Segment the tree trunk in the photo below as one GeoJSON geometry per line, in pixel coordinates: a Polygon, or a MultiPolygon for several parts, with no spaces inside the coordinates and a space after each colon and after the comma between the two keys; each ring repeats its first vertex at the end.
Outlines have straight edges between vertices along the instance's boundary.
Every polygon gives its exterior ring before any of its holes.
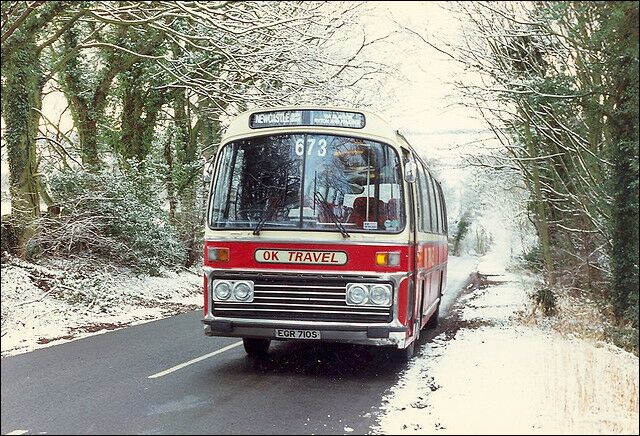
{"type": "Polygon", "coordinates": [[[121,122],[122,128],[120,143],[118,147],[121,155],[127,159],[135,159],[139,162],[143,161],[151,151],[157,117],[165,99],[163,92],[155,89],[153,84],[148,84],[139,78],[143,75],[145,66],[140,62],[133,65],[131,74],[124,75],[121,79],[123,83],[122,108],[121,122]],[[146,85],[149,89],[145,90],[146,85]]]}
{"type": "Polygon", "coordinates": [[[175,190],[173,180],[173,153],[171,144],[173,139],[169,136],[166,140],[164,145],[163,154],[164,159],[167,166],[167,173],[165,181],[166,185],[168,201],[169,201],[169,216],[171,223],[175,224],[176,218],[176,207],[175,190]]]}
{"type": "Polygon", "coordinates": [[[183,89],[178,89],[174,96],[176,160],[179,169],[176,189],[180,207],[180,221],[178,225],[187,252],[186,267],[190,266],[197,260],[201,248],[198,243],[199,225],[196,195],[195,175],[193,169],[193,164],[195,160],[195,142],[191,137],[191,122],[186,110],[188,104],[188,100],[183,89]]]}
{"type": "MultiPolygon", "coordinates": [[[[618,52],[614,59],[612,103],[615,115],[609,119],[611,127],[611,158],[613,162],[612,176],[613,186],[612,224],[613,231],[612,252],[612,263],[614,302],[615,315],[620,320],[633,311],[637,328],[639,276],[638,272],[639,256],[639,241],[638,144],[638,17],[638,9],[637,5],[631,9],[619,21],[616,36],[617,41],[613,41],[618,52]]],[[[612,55],[617,53],[614,49],[612,55]]]]}
{"type": "Polygon", "coordinates": [[[3,54],[2,66],[5,79],[2,95],[4,116],[6,124],[6,132],[4,136],[7,145],[10,176],[10,188],[13,224],[16,228],[19,255],[24,256],[26,243],[34,233],[33,222],[40,216],[40,198],[37,178],[36,139],[40,115],[42,87],[42,73],[36,50],[35,34],[13,35],[16,39],[13,49],[3,54]]]}
{"type": "Polygon", "coordinates": [[[97,141],[97,120],[90,116],[88,109],[83,107],[79,109],[84,112],[81,116],[83,121],[78,122],[76,126],[77,127],[81,150],[82,162],[90,167],[95,167],[99,164],[97,141]]]}
{"type": "Polygon", "coordinates": [[[534,203],[535,210],[536,226],[540,240],[546,274],[549,284],[553,286],[555,281],[549,234],[549,230],[544,199],[541,189],[540,177],[538,163],[535,159],[538,155],[532,136],[529,119],[526,115],[522,117],[525,119],[525,139],[528,153],[530,158],[532,158],[532,168],[531,175],[532,175],[534,203]]]}

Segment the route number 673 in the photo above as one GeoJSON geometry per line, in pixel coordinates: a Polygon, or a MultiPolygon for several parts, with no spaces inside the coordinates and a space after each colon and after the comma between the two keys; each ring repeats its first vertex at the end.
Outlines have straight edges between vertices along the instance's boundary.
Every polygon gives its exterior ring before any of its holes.
{"type": "MultiPolygon", "coordinates": [[[[326,156],[327,150],[327,143],[326,139],[320,139],[316,141],[316,139],[312,137],[307,137],[307,154],[308,156],[312,155],[314,148],[316,149],[317,156],[322,157],[326,156]],[[316,143],[317,142],[317,147],[315,147],[316,143]]],[[[295,145],[295,151],[298,156],[302,156],[304,153],[304,138],[297,138],[295,145]]]]}

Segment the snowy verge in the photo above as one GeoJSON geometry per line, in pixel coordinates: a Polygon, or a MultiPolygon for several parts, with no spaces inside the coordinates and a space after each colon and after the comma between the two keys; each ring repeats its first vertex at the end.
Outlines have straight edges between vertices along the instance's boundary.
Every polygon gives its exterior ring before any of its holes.
{"type": "Polygon", "coordinates": [[[384,399],[373,433],[386,434],[594,434],[607,433],[638,434],[638,357],[602,342],[572,338],[541,326],[523,325],[521,315],[530,310],[527,295],[533,288],[533,279],[506,273],[492,259],[480,259],[478,266],[480,273],[485,268],[493,280],[507,279],[511,281],[471,289],[454,304],[452,314],[445,322],[446,330],[422,347],[420,356],[414,359],[384,399]]]}
{"type": "Polygon", "coordinates": [[[22,353],[126,326],[150,321],[202,307],[202,275],[196,271],[176,271],[163,270],[160,276],[137,275],[128,269],[98,263],[89,259],[52,260],[39,264],[31,263],[12,258],[1,266],[1,345],[2,357],[22,353]]]}

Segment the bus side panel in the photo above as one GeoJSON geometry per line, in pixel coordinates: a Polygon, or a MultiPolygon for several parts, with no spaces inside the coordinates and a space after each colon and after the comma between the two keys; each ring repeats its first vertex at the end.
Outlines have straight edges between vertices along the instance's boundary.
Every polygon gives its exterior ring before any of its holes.
{"type": "Polygon", "coordinates": [[[440,296],[440,290],[444,291],[446,274],[446,264],[448,256],[446,242],[440,241],[431,241],[419,243],[419,249],[422,253],[418,255],[417,272],[417,289],[422,290],[422,302],[417,304],[417,309],[419,312],[421,329],[428,321],[431,315],[435,311],[435,307],[431,307],[437,300],[440,296]]]}
{"type": "Polygon", "coordinates": [[[401,324],[405,326],[407,325],[407,316],[409,311],[407,306],[409,302],[409,288],[410,280],[403,280],[400,286],[398,293],[398,319],[401,324]]]}

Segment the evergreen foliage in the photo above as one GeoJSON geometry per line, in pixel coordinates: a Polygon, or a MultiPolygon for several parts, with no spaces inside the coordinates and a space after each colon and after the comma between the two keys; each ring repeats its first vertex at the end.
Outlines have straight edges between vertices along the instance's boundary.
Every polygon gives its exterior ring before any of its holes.
{"type": "Polygon", "coordinates": [[[535,254],[542,262],[548,287],[554,292],[574,288],[585,289],[593,296],[606,299],[620,325],[630,325],[638,329],[639,176],[638,87],[638,2],[626,1],[596,2],[461,2],[458,7],[469,30],[465,42],[451,55],[480,76],[479,84],[458,84],[471,105],[477,107],[509,154],[508,160],[496,153],[480,164],[498,169],[508,165],[518,168],[529,193],[529,215],[538,233],[539,247],[535,254]]]}
{"type": "Polygon", "coordinates": [[[131,170],[125,173],[115,172],[109,170],[95,171],[67,171],[54,174],[49,181],[53,198],[60,209],[60,215],[39,219],[37,235],[29,242],[29,251],[35,255],[50,255],[54,254],[75,255],[89,253],[151,273],[156,273],[160,267],[174,267],[182,265],[185,259],[185,251],[175,228],[169,221],[166,211],[162,207],[162,186],[156,175],[163,169],[149,162],[140,163],[130,160],[131,170]]]}
{"type": "Polygon", "coordinates": [[[460,245],[461,241],[465,238],[469,230],[469,226],[471,225],[471,221],[468,213],[464,213],[461,217],[457,224],[457,229],[453,238],[453,254],[457,256],[460,254],[460,245]]]}

